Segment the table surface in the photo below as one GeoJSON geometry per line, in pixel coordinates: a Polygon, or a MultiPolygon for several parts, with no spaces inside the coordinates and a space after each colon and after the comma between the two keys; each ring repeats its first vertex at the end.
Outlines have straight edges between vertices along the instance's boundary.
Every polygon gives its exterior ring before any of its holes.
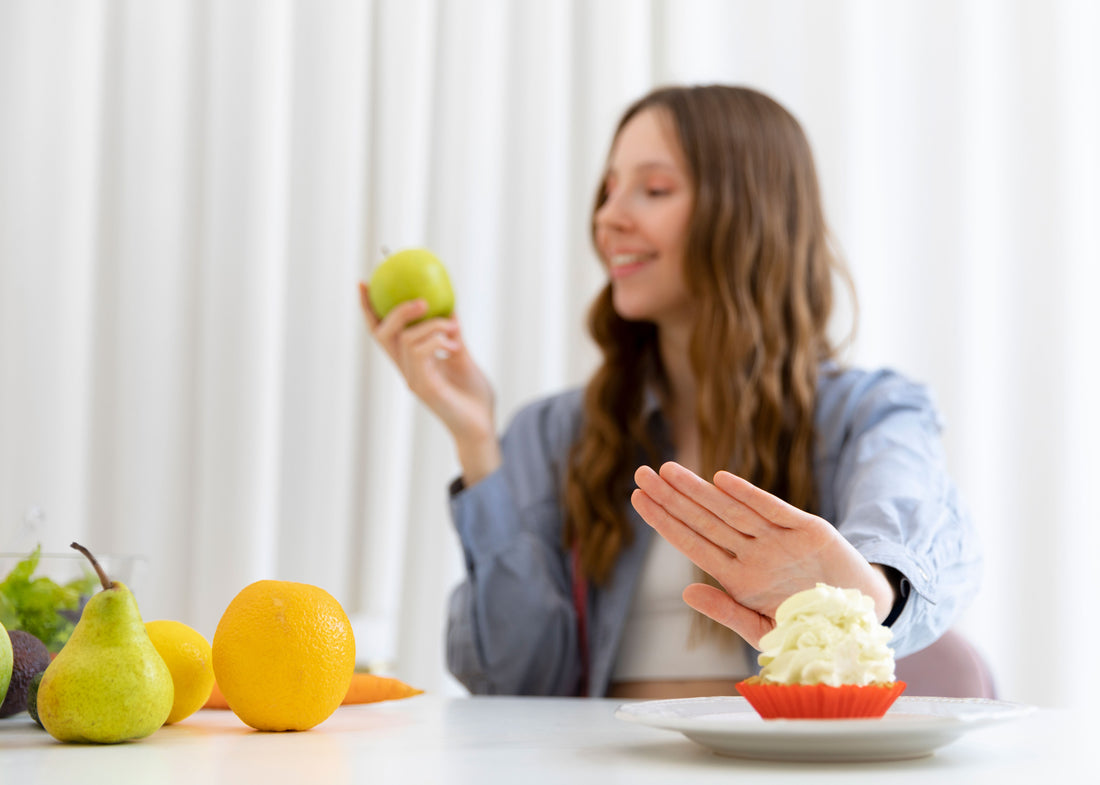
{"type": "Polygon", "coordinates": [[[742,760],[716,754],[678,733],[624,722],[613,715],[622,702],[609,700],[499,697],[444,697],[423,695],[403,700],[342,708],[313,731],[293,733],[258,733],[246,727],[229,711],[204,710],[141,741],[115,745],[77,745],[57,743],[24,714],[0,721],[0,782],[24,785],[39,783],[228,783],[435,783],[508,784],[628,782],[632,784],[731,783],[737,778],[755,783],[805,783],[810,773],[814,782],[963,783],[1007,783],[1100,782],[1100,766],[1091,748],[1097,744],[1097,723],[1079,713],[1049,709],[991,727],[976,729],[925,758],[888,763],[798,763],[742,760]]]}

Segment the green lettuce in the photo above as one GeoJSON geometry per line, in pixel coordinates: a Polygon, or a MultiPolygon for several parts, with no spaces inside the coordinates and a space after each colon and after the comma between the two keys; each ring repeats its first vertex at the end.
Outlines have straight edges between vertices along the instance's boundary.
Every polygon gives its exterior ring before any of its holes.
{"type": "Polygon", "coordinates": [[[51,652],[58,652],[69,637],[85,601],[100,586],[97,578],[89,571],[85,576],[62,585],[47,577],[33,577],[41,557],[41,545],[24,559],[17,563],[0,584],[0,621],[7,630],[23,630],[39,638],[51,652]]]}

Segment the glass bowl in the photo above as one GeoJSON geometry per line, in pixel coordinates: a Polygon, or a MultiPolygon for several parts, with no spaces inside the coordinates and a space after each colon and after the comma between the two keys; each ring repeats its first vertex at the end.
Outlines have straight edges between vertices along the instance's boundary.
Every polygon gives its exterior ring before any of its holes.
{"type": "MultiPolygon", "coordinates": [[[[41,553],[29,579],[30,584],[46,586],[41,593],[28,587],[27,581],[15,581],[11,575],[17,565],[29,558],[31,553],[0,553],[0,619],[7,629],[23,629],[40,637],[50,650],[55,653],[63,646],[89,597],[102,588],[92,565],[85,556],[75,550],[70,553],[41,553]],[[44,597],[56,600],[56,617],[44,610],[44,597]]],[[[96,554],[96,559],[110,580],[122,582],[136,594],[147,565],[147,558],[134,554],[96,554]]]]}

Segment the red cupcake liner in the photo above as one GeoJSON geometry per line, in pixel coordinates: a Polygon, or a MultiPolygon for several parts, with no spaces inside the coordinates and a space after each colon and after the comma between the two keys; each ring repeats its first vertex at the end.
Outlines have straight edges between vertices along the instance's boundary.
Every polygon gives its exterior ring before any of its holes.
{"type": "Polygon", "coordinates": [[[763,719],[823,719],[846,718],[881,718],[906,688],[906,682],[898,681],[881,684],[832,686],[823,684],[805,685],[787,685],[766,683],[755,677],[735,684],[737,689],[763,719]]]}

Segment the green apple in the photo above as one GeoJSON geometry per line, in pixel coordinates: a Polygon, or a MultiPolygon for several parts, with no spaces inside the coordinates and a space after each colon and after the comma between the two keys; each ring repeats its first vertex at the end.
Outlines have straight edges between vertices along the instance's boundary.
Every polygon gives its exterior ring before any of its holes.
{"type": "Polygon", "coordinates": [[[0,703],[2,703],[6,697],[13,673],[14,655],[10,637],[4,625],[0,622],[0,703]]]}
{"type": "Polygon", "coordinates": [[[454,308],[454,296],[447,270],[438,258],[426,249],[415,248],[399,251],[387,257],[374,271],[370,279],[369,294],[371,306],[379,318],[384,318],[392,308],[403,302],[419,298],[428,301],[428,311],[422,319],[450,316],[454,308]]]}

